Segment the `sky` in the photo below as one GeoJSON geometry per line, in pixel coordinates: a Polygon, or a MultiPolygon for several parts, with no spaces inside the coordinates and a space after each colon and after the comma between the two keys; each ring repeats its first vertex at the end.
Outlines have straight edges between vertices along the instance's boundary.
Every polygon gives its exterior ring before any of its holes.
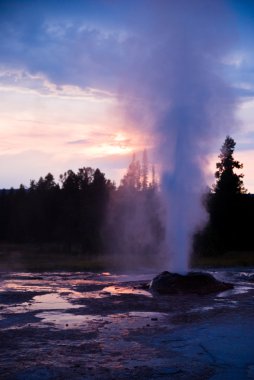
{"type": "MultiPolygon", "coordinates": [[[[60,174],[69,169],[76,171],[79,167],[89,166],[101,169],[109,179],[118,182],[124,174],[134,152],[139,153],[146,147],[151,162],[157,164],[154,152],[156,141],[150,127],[153,114],[147,111],[141,118],[135,116],[135,104],[142,104],[142,93],[139,88],[145,88],[140,75],[135,77],[133,50],[139,62],[138,70],[146,69],[146,59],[155,51],[163,57],[155,62],[171,62],[170,48],[164,52],[159,48],[162,29],[158,33],[158,18],[163,16],[162,23],[173,25],[170,30],[172,43],[176,49],[174,30],[178,31],[178,18],[182,7],[194,7],[192,22],[195,26],[195,17],[204,18],[204,28],[211,0],[178,0],[60,0],[0,0],[0,188],[18,187],[22,183],[28,187],[30,181],[51,172],[57,181],[60,174]],[[136,79],[137,93],[128,90],[129,77],[136,79]],[[202,7],[202,14],[194,11],[198,2],[202,7]],[[161,7],[161,12],[154,11],[155,3],[161,7]],[[178,9],[173,8],[178,3],[178,9]]],[[[227,42],[227,50],[220,52],[219,61],[216,46],[211,48],[215,56],[214,65],[234,96],[234,121],[216,134],[211,147],[207,151],[208,162],[206,166],[208,186],[214,181],[215,165],[220,148],[227,134],[231,135],[236,141],[235,158],[243,163],[244,183],[247,190],[254,193],[254,0],[218,0],[223,9],[219,7],[217,12],[223,12],[220,16],[230,24],[230,29],[220,30],[227,42]]],[[[156,108],[164,107],[165,96],[158,96],[160,104],[156,108]]],[[[193,27],[193,39],[199,39],[193,27]]],[[[215,30],[218,15],[214,15],[214,26],[215,30]]],[[[221,46],[220,38],[217,38],[217,45],[221,46]]],[[[174,75],[169,71],[165,76],[174,75]]],[[[192,25],[187,30],[192,32],[192,25]]],[[[159,85],[155,91],[160,91],[159,85]]]]}

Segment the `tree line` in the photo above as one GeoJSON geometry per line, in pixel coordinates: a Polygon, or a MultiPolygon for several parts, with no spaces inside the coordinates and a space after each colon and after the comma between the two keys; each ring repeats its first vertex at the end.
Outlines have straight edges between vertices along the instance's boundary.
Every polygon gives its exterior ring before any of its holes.
{"type": "MultiPolygon", "coordinates": [[[[88,167],[81,168],[76,172],[69,170],[60,176],[60,181],[56,182],[51,172],[37,181],[32,180],[27,188],[22,185],[17,189],[0,190],[0,243],[34,244],[39,245],[56,244],[66,252],[72,253],[77,252],[89,255],[104,254],[115,252],[125,260],[130,260],[139,256],[146,260],[157,254],[162,246],[164,237],[163,212],[163,205],[160,198],[160,191],[154,167],[149,165],[146,151],[144,151],[141,162],[134,155],[126,173],[118,187],[99,170],[88,167]]],[[[193,236],[193,252],[197,255],[219,255],[227,251],[254,250],[254,242],[252,238],[252,226],[251,221],[254,214],[254,197],[245,190],[243,183],[243,174],[236,174],[234,169],[242,169],[242,164],[235,160],[233,156],[235,146],[235,142],[231,137],[227,136],[220,153],[215,175],[216,183],[202,199],[209,216],[208,224],[193,236]]]]}
{"type": "MultiPolygon", "coordinates": [[[[160,237],[155,223],[159,224],[159,218],[156,219],[155,204],[157,187],[154,168],[149,168],[146,150],[144,151],[141,163],[134,155],[126,173],[118,187],[99,170],[86,167],[81,168],[76,172],[69,170],[62,174],[58,183],[54,180],[54,176],[50,173],[36,181],[31,179],[29,187],[21,186],[17,189],[0,190],[0,243],[34,244],[43,248],[53,244],[65,252],[70,253],[78,252],[89,255],[93,255],[112,252],[112,248],[127,257],[128,251],[140,249],[143,253],[141,245],[141,238],[146,242],[146,237],[140,234],[141,224],[150,225],[149,230],[144,232],[150,242],[160,237]]],[[[152,250],[147,243],[146,251],[152,250]]]]}
{"type": "Polygon", "coordinates": [[[48,243],[62,243],[66,250],[71,250],[73,245],[79,243],[83,251],[96,252],[101,249],[100,228],[103,222],[110,193],[114,189],[114,185],[105,176],[99,169],[95,170],[89,167],[80,168],[77,173],[69,170],[60,176],[60,183],[56,183],[52,174],[48,174],[43,178],[41,177],[37,182],[32,180],[28,189],[21,185],[19,189],[1,190],[0,195],[0,239],[2,242],[23,243],[35,243],[39,244],[48,243]]]}

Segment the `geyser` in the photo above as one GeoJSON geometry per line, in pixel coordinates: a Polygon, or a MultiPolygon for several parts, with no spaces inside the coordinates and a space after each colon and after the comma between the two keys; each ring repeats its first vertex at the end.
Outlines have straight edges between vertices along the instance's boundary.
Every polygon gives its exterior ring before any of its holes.
{"type": "Polygon", "coordinates": [[[166,262],[163,266],[175,272],[186,273],[188,269],[189,256],[191,249],[191,238],[196,228],[206,221],[206,215],[201,204],[201,195],[206,187],[205,178],[206,158],[211,151],[214,143],[222,133],[227,133],[233,124],[234,99],[232,91],[222,78],[223,57],[227,54],[230,42],[235,37],[231,27],[231,15],[224,3],[210,0],[188,0],[170,1],[164,0],[152,1],[138,2],[136,13],[136,20],[133,24],[133,36],[128,43],[129,63],[128,70],[125,74],[120,97],[130,120],[150,136],[154,144],[155,155],[161,171],[161,192],[164,204],[165,237],[163,247],[166,262]]]}

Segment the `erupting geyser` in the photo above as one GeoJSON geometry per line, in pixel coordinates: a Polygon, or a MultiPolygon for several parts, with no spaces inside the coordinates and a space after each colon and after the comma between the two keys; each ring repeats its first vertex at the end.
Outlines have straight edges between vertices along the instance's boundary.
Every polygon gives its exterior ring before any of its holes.
{"type": "Polygon", "coordinates": [[[201,205],[201,195],[206,187],[205,178],[206,158],[211,151],[214,143],[222,133],[228,132],[234,123],[234,97],[230,88],[223,80],[223,59],[227,53],[230,42],[234,37],[231,22],[230,10],[226,8],[224,3],[211,0],[188,0],[170,1],[164,0],[152,1],[140,2],[139,23],[133,25],[134,36],[128,46],[130,59],[129,70],[123,86],[121,95],[129,116],[140,128],[149,133],[155,145],[156,157],[161,170],[161,191],[164,204],[165,238],[163,248],[166,259],[165,268],[178,273],[187,273],[192,236],[196,228],[206,221],[206,214],[201,205]]]}

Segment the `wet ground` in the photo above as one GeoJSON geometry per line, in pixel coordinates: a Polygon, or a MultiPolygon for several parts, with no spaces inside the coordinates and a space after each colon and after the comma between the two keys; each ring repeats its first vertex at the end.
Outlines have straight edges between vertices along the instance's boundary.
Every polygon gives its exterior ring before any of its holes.
{"type": "Polygon", "coordinates": [[[140,275],[123,275],[84,273],[0,273],[0,379],[10,380],[91,379],[209,379],[213,380],[226,379],[254,379],[254,270],[243,271],[237,270],[210,272],[218,278],[235,284],[235,289],[223,293],[203,296],[194,295],[182,296],[159,296],[141,288],[154,276],[152,274],[140,275]]]}

